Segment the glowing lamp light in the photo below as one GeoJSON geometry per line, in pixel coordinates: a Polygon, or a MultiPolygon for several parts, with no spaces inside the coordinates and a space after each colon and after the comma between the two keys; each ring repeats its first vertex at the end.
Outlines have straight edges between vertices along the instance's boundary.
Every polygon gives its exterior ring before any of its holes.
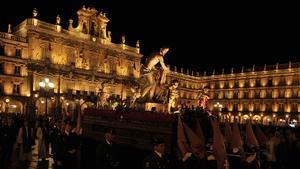
{"type": "Polygon", "coordinates": [[[45,87],[46,85],[46,83],[44,82],[39,82],[39,86],[41,87],[45,87]]]}
{"type": "Polygon", "coordinates": [[[175,113],[174,114],[180,113],[180,111],[178,110],[173,112],[175,113]]]}
{"type": "Polygon", "coordinates": [[[5,99],[5,102],[8,103],[10,102],[10,99],[6,98],[8,99],[5,99]]]}
{"type": "Polygon", "coordinates": [[[221,110],[223,106],[223,105],[218,102],[215,104],[214,105],[215,108],[219,108],[220,110],[221,112],[221,110]]]}
{"type": "Polygon", "coordinates": [[[48,82],[48,86],[51,88],[54,88],[54,83],[50,82],[49,84],[48,82]]]}
{"type": "Polygon", "coordinates": [[[39,82],[39,86],[43,88],[52,88],[50,89],[54,88],[54,83],[52,82],[50,82],[49,78],[45,78],[44,81],[39,82]]]}

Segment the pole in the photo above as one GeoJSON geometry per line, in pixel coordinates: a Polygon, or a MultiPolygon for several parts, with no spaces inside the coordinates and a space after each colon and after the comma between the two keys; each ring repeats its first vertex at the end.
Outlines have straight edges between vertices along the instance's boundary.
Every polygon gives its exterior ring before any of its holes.
{"type": "Polygon", "coordinates": [[[48,109],[47,99],[48,97],[48,91],[46,89],[45,98],[46,101],[45,106],[45,115],[47,118],[47,115],[48,111],[47,113],[48,109]]]}
{"type": "Polygon", "coordinates": [[[59,75],[58,80],[57,94],[56,97],[56,111],[55,118],[59,119],[60,116],[61,118],[62,108],[59,107],[62,107],[62,104],[60,100],[61,95],[60,94],[60,85],[61,77],[59,73],[58,77],[59,75]]]}
{"type": "Polygon", "coordinates": [[[5,111],[6,115],[8,112],[9,106],[7,102],[5,102],[5,111]]]}

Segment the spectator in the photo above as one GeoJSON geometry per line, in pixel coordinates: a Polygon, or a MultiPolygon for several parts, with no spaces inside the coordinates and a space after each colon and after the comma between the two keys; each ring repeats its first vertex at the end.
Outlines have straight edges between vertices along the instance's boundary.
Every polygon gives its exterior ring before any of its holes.
{"type": "Polygon", "coordinates": [[[165,144],[164,140],[158,138],[154,138],[152,142],[153,146],[153,151],[149,156],[148,155],[144,161],[144,169],[169,169],[170,163],[170,162],[168,158],[165,153],[165,144]]]}
{"type": "Polygon", "coordinates": [[[97,168],[106,169],[117,169],[120,167],[119,158],[117,155],[117,148],[114,142],[113,143],[114,137],[114,133],[113,129],[109,128],[106,128],[104,132],[105,136],[105,140],[103,144],[99,144],[97,147],[96,157],[97,163],[97,168]]]}

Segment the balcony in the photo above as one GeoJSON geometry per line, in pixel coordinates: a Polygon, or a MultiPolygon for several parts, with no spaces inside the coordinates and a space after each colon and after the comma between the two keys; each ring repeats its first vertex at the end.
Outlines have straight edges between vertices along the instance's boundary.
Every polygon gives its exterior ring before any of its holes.
{"type": "Polygon", "coordinates": [[[27,39],[22,37],[16,36],[11,34],[0,32],[0,38],[8,39],[20,42],[22,42],[26,43],[27,41],[27,39]]]}

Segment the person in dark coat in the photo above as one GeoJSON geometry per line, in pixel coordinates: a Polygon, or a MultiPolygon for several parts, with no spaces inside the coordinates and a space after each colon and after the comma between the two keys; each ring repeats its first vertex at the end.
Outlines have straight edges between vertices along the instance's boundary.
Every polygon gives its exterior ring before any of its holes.
{"type": "Polygon", "coordinates": [[[163,140],[159,138],[154,138],[152,142],[153,146],[153,152],[145,158],[144,163],[144,169],[169,169],[170,167],[170,161],[165,153],[165,144],[164,140],[163,140]]]}
{"type": "Polygon", "coordinates": [[[2,150],[3,152],[1,156],[0,154],[0,162],[4,167],[9,165],[11,161],[12,152],[13,150],[13,146],[16,140],[16,131],[13,125],[13,123],[12,119],[3,119],[2,122],[2,130],[0,126],[0,147],[2,144],[2,150]]]}
{"type": "Polygon", "coordinates": [[[34,139],[33,128],[29,125],[29,121],[26,119],[25,119],[22,128],[21,126],[18,132],[17,141],[18,145],[17,148],[19,152],[19,160],[24,162],[27,163],[32,160],[32,147],[34,144],[34,139]]]}
{"type": "Polygon", "coordinates": [[[117,146],[113,141],[115,135],[113,129],[111,128],[107,128],[104,130],[105,140],[102,144],[98,144],[96,152],[96,162],[97,168],[106,169],[116,169],[120,168],[120,164],[118,155],[118,151],[117,146]]]}
{"type": "Polygon", "coordinates": [[[258,158],[258,148],[253,146],[251,147],[249,147],[249,154],[247,154],[245,155],[244,166],[245,169],[261,169],[260,166],[260,162],[258,158]]]}
{"type": "Polygon", "coordinates": [[[243,149],[239,149],[235,147],[234,147],[231,152],[229,152],[230,155],[228,157],[229,165],[231,169],[242,169],[243,167],[243,163],[242,163],[244,159],[244,153],[243,149]]]}
{"type": "Polygon", "coordinates": [[[56,156],[57,158],[56,151],[56,144],[57,144],[56,140],[61,133],[61,129],[60,122],[56,122],[58,123],[55,123],[53,127],[50,129],[50,133],[48,134],[50,134],[49,139],[51,143],[51,152],[53,155],[53,159],[55,164],[57,163],[57,159],[56,156]]]}
{"type": "Polygon", "coordinates": [[[76,133],[72,132],[72,121],[68,119],[67,118],[64,122],[65,124],[65,128],[64,132],[59,134],[57,138],[56,144],[55,148],[56,148],[55,152],[57,163],[56,165],[61,167],[64,169],[73,169],[77,168],[76,165],[77,152],[79,144],[79,141],[77,136],[76,133]]]}

